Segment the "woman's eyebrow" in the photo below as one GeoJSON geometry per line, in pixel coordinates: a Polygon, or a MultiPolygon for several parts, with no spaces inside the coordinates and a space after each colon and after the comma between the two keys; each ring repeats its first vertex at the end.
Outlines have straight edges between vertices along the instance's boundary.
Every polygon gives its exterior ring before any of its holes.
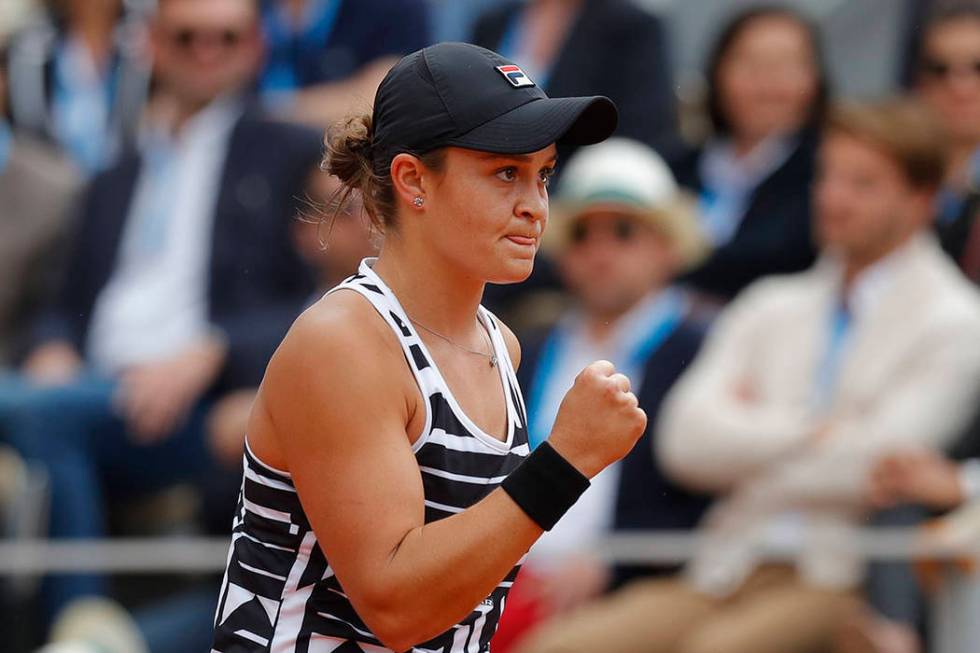
{"type": "MultiPolygon", "coordinates": [[[[534,155],[530,154],[504,154],[483,152],[479,154],[480,158],[484,160],[505,160],[525,162],[529,162],[533,161],[534,155]]],[[[556,153],[545,162],[545,164],[556,164],[559,155],[556,153]]]]}

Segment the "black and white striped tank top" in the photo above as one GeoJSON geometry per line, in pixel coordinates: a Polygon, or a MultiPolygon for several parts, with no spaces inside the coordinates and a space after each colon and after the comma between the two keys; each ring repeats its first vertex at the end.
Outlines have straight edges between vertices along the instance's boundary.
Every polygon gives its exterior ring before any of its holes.
{"type": "MultiPolygon", "coordinates": [[[[233,527],[233,539],[216,615],[212,653],[350,653],[387,651],[355,612],[317,542],[288,473],[268,467],[253,455],[246,442],[243,483],[233,527]]],[[[506,398],[508,421],[507,441],[502,441],[480,430],[463,412],[394,294],[371,269],[372,259],[363,261],[358,273],[331,290],[350,289],[365,297],[395,332],[426,403],[425,426],[413,449],[423,479],[426,523],[463,511],[490,493],[528,454],[526,410],[505,343],[494,316],[480,306],[479,318],[491,337],[506,398]]],[[[468,617],[438,637],[412,648],[413,653],[485,653],[505,606],[505,598],[519,568],[519,563],[468,617]]]]}

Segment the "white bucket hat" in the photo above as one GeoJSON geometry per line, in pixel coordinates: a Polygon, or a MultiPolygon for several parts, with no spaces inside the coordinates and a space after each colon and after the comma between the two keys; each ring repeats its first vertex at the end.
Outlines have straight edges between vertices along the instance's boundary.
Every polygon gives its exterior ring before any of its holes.
{"type": "Polygon", "coordinates": [[[708,242],[697,221],[695,200],[679,188],[668,166],[652,148],[635,141],[623,138],[614,138],[597,145],[583,148],[575,154],[564,169],[554,204],[553,223],[547,232],[543,244],[557,251],[567,247],[571,223],[583,214],[601,211],[623,212],[646,221],[667,237],[677,253],[681,269],[689,269],[704,259],[708,251],[708,242]]]}

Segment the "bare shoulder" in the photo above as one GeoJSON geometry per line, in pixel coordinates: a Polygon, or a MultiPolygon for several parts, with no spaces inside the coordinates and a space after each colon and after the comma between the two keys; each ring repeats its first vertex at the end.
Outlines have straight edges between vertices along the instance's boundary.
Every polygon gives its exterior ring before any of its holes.
{"type": "Polygon", "coordinates": [[[510,356],[514,370],[518,370],[521,360],[521,348],[519,340],[510,328],[502,321],[497,317],[496,322],[499,326],[510,356]]]}
{"type": "Polygon", "coordinates": [[[318,376],[332,376],[321,374],[329,361],[329,370],[339,371],[345,363],[352,363],[356,360],[377,362],[371,359],[385,359],[384,354],[394,339],[368,303],[352,292],[337,292],[323,298],[305,311],[296,319],[270,363],[270,372],[277,372],[278,368],[287,367],[289,372],[316,372],[318,376]]]}
{"type": "Polygon", "coordinates": [[[390,410],[405,415],[409,388],[398,380],[406,380],[404,360],[397,338],[368,302],[354,292],[342,291],[327,296],[305,311],[294,323],[270,362],[261,389],[263,406],[281,439],[286,432],[292,438],[297,436],[296,429],[286,427],[290,423],[296,424],[297,418],[315,423],[325,423],[328,419],[327,411],[342,404],[353,408],[362,407],[365,411],[390,410]]]}

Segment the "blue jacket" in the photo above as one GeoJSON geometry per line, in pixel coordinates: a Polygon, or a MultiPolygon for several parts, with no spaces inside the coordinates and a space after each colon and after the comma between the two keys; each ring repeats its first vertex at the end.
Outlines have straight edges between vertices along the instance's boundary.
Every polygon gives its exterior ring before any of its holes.
{"type": "MultiPolygon", "coordinates": [[[[234,126],[222,175],[213,224],[208,285],[208,314],[212,324],[227,333],[229,349],[226,365],[215,389],[222,391],[259,384],[269,358],[315,286],[312,275],[292,246],[290,227],[304,194],[305,180],[321,156],[320,135],[304,128],[273,122],[247,111],[234,126]]],[[[112,275],[125,224],[140,171],[140,157],[133,152],[93,179],[83,199],[63,280],[55,297],[34,326],[34,346],[60,338],[72,342],[82,354],[95,302],[112,275]]]]}

